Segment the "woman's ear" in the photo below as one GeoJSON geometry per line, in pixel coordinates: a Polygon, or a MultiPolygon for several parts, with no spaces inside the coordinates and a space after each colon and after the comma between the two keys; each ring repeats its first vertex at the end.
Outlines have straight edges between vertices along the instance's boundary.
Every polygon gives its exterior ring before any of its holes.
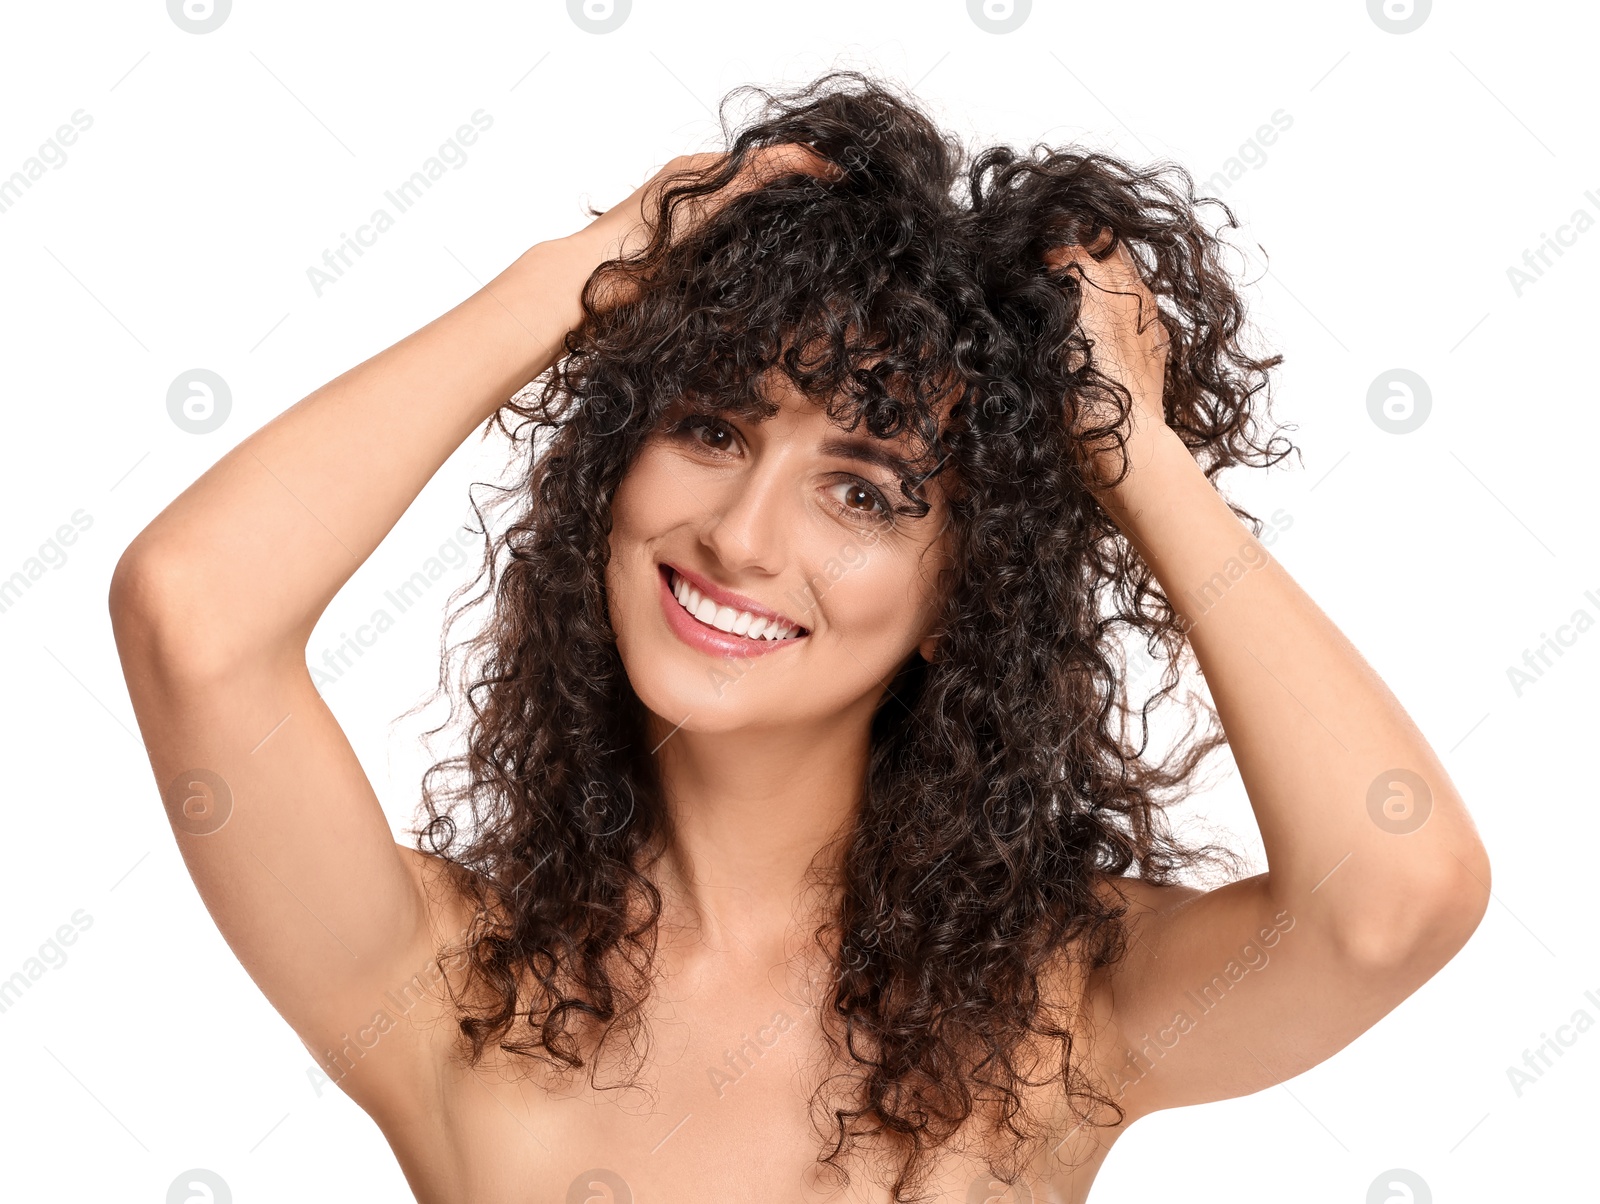
{"type": "Polygon", "coordinates": [[[917,650],[922,659],[930,663],[934,661],[937,648],[942,632],[936,630],[928,634],[918,646],[917,650]]]}

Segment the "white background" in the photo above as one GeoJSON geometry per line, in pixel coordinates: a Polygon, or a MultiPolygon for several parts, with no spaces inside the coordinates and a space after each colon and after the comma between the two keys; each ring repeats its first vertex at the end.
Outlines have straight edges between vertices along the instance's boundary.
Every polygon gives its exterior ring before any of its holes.
{"type": "MultiPolygon", "coordinates": [[[[80,908],[92,926],[0,1019],[5,1193],[9,1199],[161,1201],[184,1168],[213,1169],[241,1202],[411,1199],[377,1128],[335,1089],[312,1089],[307,1051],[263,1000],[214,929],[181,864],[131,714],[105,613],[108,579],[122,549],[160,509],[225,451],[312,389],[450,308],[529,245],[583,225],[582,202],[612,205],[672,155],[717,147],[712,110],[736,84],[802,82],[831,66],[858,66],[914,87],[935,118],[974,144],[1084,143],[1143,160],[1169,156],[1210,178],[1281,108],[1293,123],[1223,195],[1245,223],[1234,243],[1265,248],[1271,273],[1250,272],[1254,320],[1286,360],[1275,394],[1306,464],[1223,482],[1258,513],[1293,516],[1273,550],[1387,680],[1443,758],[1489,844],[1496,897],[1470,946],[1378,1027],[1311,1072],[1250,1097],[1151,1117],[1117,1144],[1092,1195],[1098,1201],[1284,1199],[1362,1204],[1380,1171],[1412,1169],[1440,1202],[1574,1197],[1564,1185],[1591,1185],[1600,1030],[1591,1029],[1519,1097],[1506,1070],[1581,1009],[1600,1022],[1600,962],[1591,930],[1596,794],[1591,773],[1600,628],[1587,631],[1520,697],[1506,670],[1579,609],[1600,620],[1593,322],[1600,230],[1586,231],[1519,297],[1506,271],[1580,208],[1600,218],[1592,63],[1600,22],[1589,4],[1440,3],[1414,33],[1384,32],[1361,3],[1040,3],[1016,33],[984,32],[959,0],[773,4],[639,0],[616,32],[586,33],[560,3],[348,4],[241,0],[214,33],[183,32],[158,1],[8,5],[0,38],[0,178],[20,168],[80,108],[93,124],[0,218],[0,383],[5,399],[0,578],[20,569],[80,509],[93,524],[0,619],[9,848],[0,886],[0,978],[11,975],[80,908]],[[319,298],[305,272],[480,107],[494,118],[469,155],[319,298]],[[232,414],[214,434],[187,434],[167,416],[168,384],[195,366],[218,372],[232,389],[232,414]],[[1368,385],[1398,366],[1430,385],[1433,411],[1418,431],[1395,436],[1368,417],[1368,385]]],[[[388,722],[433,686],[444,597],[460,568],[326,692],[402,835],[418,793],[423,719],[388,722]]],[[[498,472],[492,448],[469,441],[333,603],[307,652],[313,661],[431,556],[468,515],[466,485],[498,472]]],[[[1194,806],[1260,857],[1247,804],[1234,776],[1194,806]]]]}

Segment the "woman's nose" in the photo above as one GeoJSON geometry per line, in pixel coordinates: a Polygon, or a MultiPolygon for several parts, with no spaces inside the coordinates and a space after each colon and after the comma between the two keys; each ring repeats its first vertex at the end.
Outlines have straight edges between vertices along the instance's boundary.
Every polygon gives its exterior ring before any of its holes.
{"type": "Polygon", "coordinates": [[[752,568],[775,573],[782,566],[785,532],[791,529],[798,516],[787,513],[787,487],[777,472],[757,467],[728,480],[711,501],[701,540],[720,562],[731,569],[752,568]]]}

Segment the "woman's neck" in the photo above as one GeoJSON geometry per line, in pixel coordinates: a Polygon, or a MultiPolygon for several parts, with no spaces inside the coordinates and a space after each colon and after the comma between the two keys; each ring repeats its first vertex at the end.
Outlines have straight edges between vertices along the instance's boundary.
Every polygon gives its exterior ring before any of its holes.
{"type": "Polygon", "coordinates": [[[657,773],[670,822],[668,846],[649,872],[663,895],[663,926],[685,944],[719,952],[737,948],[782,960],[796,935],[804,935],[828,913],[837,861],[863,798],[870,747],[871,713],[840,715],[823,722],[761,731],[698,732],[669,726],[651,716],[657,773]]]}

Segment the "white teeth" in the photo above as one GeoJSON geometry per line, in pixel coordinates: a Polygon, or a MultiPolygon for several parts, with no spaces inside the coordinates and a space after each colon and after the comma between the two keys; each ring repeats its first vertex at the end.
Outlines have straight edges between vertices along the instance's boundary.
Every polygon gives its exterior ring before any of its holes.
{"type": "Polygon", "coordinates": [[[717,604],[702,595],[674,572],[670,591],[682,607],[699,621],[723,631],[748,638],[775,640],[793,638],[800,632],[798,627],[717,604]]]}

